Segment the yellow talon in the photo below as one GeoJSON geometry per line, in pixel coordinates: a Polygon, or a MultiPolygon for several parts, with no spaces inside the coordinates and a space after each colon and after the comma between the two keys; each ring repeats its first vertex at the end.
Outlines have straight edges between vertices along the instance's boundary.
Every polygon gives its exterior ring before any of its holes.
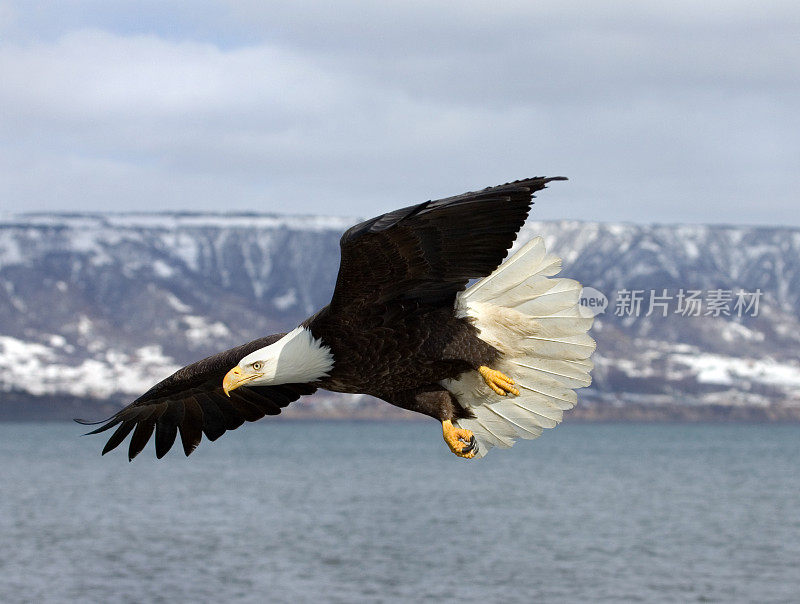
{"type": "Polygon", "coordinates": [[[478,369],[480,373],[489,387],[496,393],[501,396],[505,396],[507,392],[511,393],[518,396],[520,391],[513,387],[515,381],[501,372],[492,369],[486,366],[482,366],[478,369]]]}
{"type": "Polygon", "coordinates": [[[469,430],[455,427],[449,419],[442,422],[443,438],[452,452],[457,456],[470,459],[474,457],[478,449],[473,433],[469,430]]]}

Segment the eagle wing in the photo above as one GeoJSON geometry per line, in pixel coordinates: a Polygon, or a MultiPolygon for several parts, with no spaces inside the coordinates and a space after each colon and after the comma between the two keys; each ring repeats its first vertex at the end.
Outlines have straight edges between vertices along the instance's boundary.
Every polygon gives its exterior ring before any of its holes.
{"type": "Polygon", "coordinates": [[[129,446],[128,455],[130,461],[141,452],[155,431],[156,457],[162,458],[172,446],[179,431],[185,455],[189,455],[201,441],[203,433],[212,442],[229,430],[236,429],[246,421],[255,421],[267,415],[278,415],[283,408],[303,395],[312,394],[317,388],[304,384],[295,384],[240,388],[225,395],[222,388],[222,380],[226,373],[246,355],[278,340],[285,334],[274,334],[214,355],[184,367],[154,386],[140,397],[108,419],[98,422],[77,421],[83,425],[104,424],[87,434],[96,434],[117,426],[103,450],[103,455],[118,446],[133,431],[129,446]]]}
{"type": "Polygon", "coordinates": [[[394,211],[353,226],[341,238],[341,263],[330,308],[334,313],[350,313],[363,306],[413,299],[430,304],[452,304],[458,292],[464,290],[469,280],[488,275],[502,262],[526,219],[532,203],[533,193],[544,188],[547,182],[566,179],[562,177],[535,177],[448,198],[427,202],[394,211]]]}

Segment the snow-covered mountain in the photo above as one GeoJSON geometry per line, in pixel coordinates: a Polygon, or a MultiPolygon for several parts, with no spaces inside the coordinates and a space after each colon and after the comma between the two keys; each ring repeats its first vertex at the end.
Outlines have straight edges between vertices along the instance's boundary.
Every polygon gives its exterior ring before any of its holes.
{"type": "MultiPolygon", "coordinates": [[[[0,403],[26,395],[107,399],[121,402],[138,394],[182,364],[264,334],[287,330],[328,301],[337,275],[339,236],[354,220],[338,218],[168,213],[164,214],[19,215],[0,218],[0,393],[0,403]]],[[[643,225],[530,221],[518,240],[541,234],[550,250],[565,259],[563,273],[605,294],[609,304],[592,329],[598,344],[594,385],[583,395],[586,402],[644,404],[797,405],[800,400],[800,326],[795,310],[800,306],[800,229],[759,227],[643,225]]]]}

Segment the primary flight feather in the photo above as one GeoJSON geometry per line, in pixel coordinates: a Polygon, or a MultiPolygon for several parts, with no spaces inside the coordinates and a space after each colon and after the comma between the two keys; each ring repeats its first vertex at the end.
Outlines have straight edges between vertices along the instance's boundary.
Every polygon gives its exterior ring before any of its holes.
{"type": "Polygon", "coordinates": [[[517,438],[534,438],[561,421],[563,411],[572,408],[577,399],[574,389],[590,385],[594,342],[587,332],[593,320],[579,311],[580,284],[572,280],[551,278],[560,270],[560,259],[546,253],[542,239],[536,237],[503,263],[531,208],[533,193],[564,177],[536,177],[396,210],[351,227],[341,238],[341,263],[331,303],[287,333],[268,336],[212,356],[180,369],[101,424],[91,435],[115,428],[102,453],[119,446],[132,431],[127,455],[133,460],[155,432],[156,456],[163,457],[179,435],[186,456],[192,453],[204,435],[211,441],[249,421],[276,414],[293,401],[320,388],[338,392],[368,394],[405,409],[429,415],[441,422],[443,436],[452,453],[465,458],[481,457],[492,447],[510,447],[517,438]]]}

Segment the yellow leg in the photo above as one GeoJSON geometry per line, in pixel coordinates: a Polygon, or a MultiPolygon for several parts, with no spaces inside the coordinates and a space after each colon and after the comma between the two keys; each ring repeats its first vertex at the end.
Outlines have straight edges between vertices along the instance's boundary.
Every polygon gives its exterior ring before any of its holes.
{"type": "Polygon", "coordinates": [[[478,450],[477,444],[471,431],[455,427],[449,419],[442,422],[443,438],[452,452],[459,457],[468,458],[473,458],[478,450]]]}
{"type": "Polygon", "coordinates": [[[480,373],[489,387],[496,393],[501,396],[505,396],[507,392],[511,393],[518,396],[520,391],[513,387],[514,380],[508,377],[504,374],[498,371],[492,369],[486,366],[482,366],[478,369],[480,373]]]}

